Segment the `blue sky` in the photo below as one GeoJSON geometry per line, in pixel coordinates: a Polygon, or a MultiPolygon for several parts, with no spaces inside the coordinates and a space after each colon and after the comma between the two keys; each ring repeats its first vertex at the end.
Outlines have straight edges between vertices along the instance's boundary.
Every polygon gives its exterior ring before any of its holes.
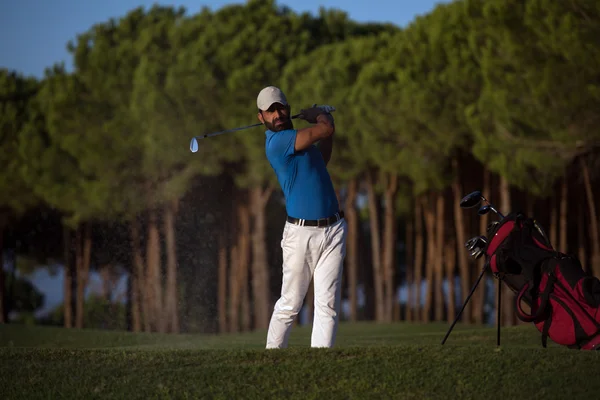
{"type": "MultiPolygon", "coordinates": [[[[205,5],[214,10],[231,3],[240,3],[224,0],[163,2],[124,0],[54,0],[22,0],[18,1],[0,0],[0,68],[14,69],[26,75],[42,77],[45,68],[62,61],[70,70],[71,64],[66,47],[69,40],[75,39],[76,35],[87,30],[95,23],[105,21],[112,17],[120,17],[133,8],[141,6],[149,7],[156,3],[167,5],[184,6],[190,14],[197,12],[205,5]]],[[[340,9],[346,11],[351,19],[363,22],[371,21],[390,22],[403,27],[418,15],[427,13],[439,3],[448,2],[437,0],[397,0],[341,1],[289,0],[280,2],[299,12],[307,11],[316,14],[320,7],[340,9]]],[[[40,270],[31,277],[33,282],[46,296],[46,310],[62,302],[62,272],[52,278],[45,270],[40,270]]],[[[92,287],[99,284],[98,277],[94,275],[91,279],[92,287]]],[[[125,282],[121,282],[121,288],[125,288],[125,282]]]]}
{"type": "MultiPolygon", "coordinates": [[[[162,2],[134,0],[87,0],[83,1],[71,0],[23,0],[17,1],[1,0],[0,8],[0,67],[15,69],[27,75],[42,77],[44,68],[62,60],[69,69],[71,65],[66,48],[67,42],[88,29],[95,23],[105,21],[112,17],[120,17],[133,8],[140,6],[149,7],[155,3],[185,7],[189,13],[195,13],[205,6],[209,6],[213,10],[235,2],[223,0],[162,2]]],[[[328,1],[304,0],[278,1],[299,12],[306,11],[317,14],[320,6],[345,10],[352,19],[359,21],[386,21],[403,27],[418,14],[428,13],[436,4],[446,1],[432,0],[362,0],[352,1],[332,0],[328,1]]]]}

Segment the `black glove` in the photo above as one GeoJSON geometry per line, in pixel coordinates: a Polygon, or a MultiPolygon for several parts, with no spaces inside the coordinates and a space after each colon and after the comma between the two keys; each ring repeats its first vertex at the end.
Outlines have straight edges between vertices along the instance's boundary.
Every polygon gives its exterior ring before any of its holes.
{"type": "Polygon", "coordinates": [[[301,109],[298,118],[306,121],[313,124],[317,122],[318,115],[323,114],[328,114],[332,111],[335,111],[335,107],[326,105],[320,106],[316,106],[316,104],[312,104],[314,105],[310,108],[306,109],[301,109]]]}

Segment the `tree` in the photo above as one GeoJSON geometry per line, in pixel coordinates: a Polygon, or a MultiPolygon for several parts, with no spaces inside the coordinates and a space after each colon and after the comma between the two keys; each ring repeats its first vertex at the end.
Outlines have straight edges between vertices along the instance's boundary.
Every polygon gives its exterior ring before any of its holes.
{"type": "Polygon", "coordinates": [[[30,115],[29,107],[32,100],[36,94],[40,84],[36,79],[24,77],[19,73],[5,69],[0,69],[0,148],[0,163],[2,167],[2,174],[0,174],[0,323],[6,322],[5,317],[5,275],[2,261],[4,252],[3,239],[6,228],[34,206],[39,204],[40,199],[34,195],[26,182],[21,176],[21,169],[25,161],[19,150],[21,139],[20,134],[30,115]]]}
{"type": "Polygon", "coordinates": [[[70,328],[72,314],[70,308],[71,289],[76,286],[75,327],[83,327],[83,309],[85,288],[87,284],[90,266],[91,248],[91,222],[103,209],[108,200],[107,177],[92,173],[89,167],[102,136],[94,130],[95,114],[88,109],[88,115],[73,118],[72,112],[83,94],[83,90],[74,76],[66,74],[59,68],[49,71],[37,96],[31,107],[35,112],[23,132],[24,140],[19,151],[28,159],[22,176],[44,202],[63,213],[65,257],[65,276],[64,280],[65,296],[65,325],[70,328]],[[82,131],[92,135],[92,142],[80,140],[82,131]],[[71,264],[71,246],[75,247],[75,266],[71,264]],[[71,229],[75,229],[75,236],[71,236],[71,229]]]}
{"type": "Polygon", "coordinates": [[[7,310],[6,314],[13,313],[16,315],[12,322],[33,322],[35,312],[44,306],[45,296],[25,277],[12,274],[5,281],[3,291],[4,298],[3,303],[7,305],[7,310]]]}
{"type": "MultiPolygon", "coordinates": [[[[156,298],[155,310],[160,331],[179,332],[175,219],[179,208],[179,201],[188,189],[190,181],[199,174],[214,169],[213,165],[219,163],[205,158],[201,160],[184,145],[197,133],[193,131],[207,124],[201,122],[203,118],[209,119],[212,109],[208,103],[209,97],[196,95],[196,101],[190,102],[190,88],[206,92],[216,86],[209,74],[202,74],[203,78],[196,78],[189,88],[181,86],[190,81],[191,73],[197,74],[202,72],[202,64],[195,63],[196,70],[187,69],[180,63],[169,62],[188,55],[184,48],[194,39],[176,31],[184,16],[184,10],[153,7],[150,18],[156,18],[155,22],[141,32],[138,47],[140,61],[135,71],[131,105],[132,116],[140,130],[140,143],[143,156],[142,171],[144,178],[151,225],[156,222],[156,213],[159,208],[163,209],[167,262],[165,291],[162,297],[159,261],[160,242],[157,229],[152,228],[151,235],[152,244],[148,260],[156,298]],[[187,104],[199,104],[192,108],[187,104]]],[[[210,156],[205,147],[200,153],[210,156]]]]}
{"type": "MultiPolygon", "coordinates": [[[[441,168],[432,172],[440,174],[436,186],[439,190],[450,186],[452,194],[451,207],[439,204],[440,209],[451,213],[449,217],[454,219],[455,252],[460,273],[461,294],[468,291],[472,277],[471,262],[463,248],[466,238],[466,224],[463,212],[458,205],[465,189],[473,180],[473,169],[480,169],[469,153],[472,141],[469,125],[465,122],[464,110],[477,101],[481,88],[481,75],[469,46],[469,24],[476,25],[481,19],[476,8],[465,8],[463,1],[437,5],[433,11],[424,16],[418,17],[407,27],[404,39],[412,54],[398,71],[399,91],[398,112],[411,116],[429,133],[418,138],[418,145],[426,151],[429,157],[439,160],[441,168]]],[[[438,233],[437,252],[437,294],[441,289],[441,274],[443,258],[442,248],[445,234],[438,233]]],[[[463,321],[470,322],[475,307],[467,307],[463,314],[463,321]]],[[[435,226],[439,228],[446,225],[439,214],[435,226]]],[[[448,284],[455,278],[453,268],[447,275],[448,284]]],[[[442,303],[438,302],[436,316],[441,319],[442,303]]],[[[446,301],[452,302],[456,295],[450,290],[446,301]]]]}
{"type": "MultiPolygon", "coordinates": [[[[90,267],[91,245],[91,222],[131,217],[146,208],[145,198],[138,195],[146,190],[143,167],[139,163],[143,158],[141,132],[130,117],[129,106],[133,88],[132,84],[138,56],[135,52],[137,27],[143,26],[143,14],[135,9],[118,24],[112,20],[105,24],[99,24],[77,38],[76,43],[69,43],[68,47],[74,58],[75,72],[68,75],[60,66],[47,71],[43,87],[36,101],[42,117],[28,125],[29,145],[22,150],[28,154],[27,177],[39,195],[49,204],[62,211],[65,216],[65,306],[69,307],[72,274],[76,275],[77,301],[76,326],[81,327],[83,322],[84,293],[90,267]],[[71,268],[69,245],[75,239],[75,268],[71,268]],[[75,227],[75,238],[68,231],[75,227]]],[[[65,323],[70,326],[70,310],[65,311],[65,323]]]]}
{"type": "MultiPolygon", "coordinates": [[[[401,96],[403,85],[409,83],[405,68],[413,54],[413,47],[419,44],[418,38],[412,40],[410,34],[404,31],[391,38],[388,45],[382,49],[376,58],[362,69],[353,88],[351,99],[356,108],[355,114],[362,116],[357,125],[363,136],[363,151],[367,153],[370,161],[366,172],[368,191],[375,290],[379,312],[377,319],[389,319],[392,311],[389,304],[395,293],[394,286],[383,289],[384,282],[388,285],[393,279],[392,275],[394,266],[392,254],[395,234],[393,228],[397,211],[393,211],[395,195],[389,196],[397,191],[398,180],[402,178],[410,180],[413,194],[417,196],[426,191],[444,187],[445,160],[435,155],[436,146],[423,140],[430,134],[429,129],[410,114],[398,108],[403,101],[401,96]],[[387,240],[387,250],[380,245],[378,209],[380,202],[377,198],[378,189],[387,195],[385,206],[387,210],[386,224],[387,240]],[[380,254],[386,254],[384,264],[380,254]]],[[[419,280],[420,266],[416,266],[417,279],[419,280]]]]}

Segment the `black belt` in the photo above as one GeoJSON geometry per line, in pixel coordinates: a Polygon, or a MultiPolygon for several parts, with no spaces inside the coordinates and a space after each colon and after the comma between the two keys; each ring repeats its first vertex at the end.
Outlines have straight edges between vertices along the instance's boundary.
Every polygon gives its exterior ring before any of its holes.
{"type": "Polygon", "coordinates": [[[336,222],[340,220],[344,217],[344,211],[339,211],[339,212],[329,217],[316,220],[308,220],[296,218],[288,216],[287,221],[293,224],[302,226],[321,227],[325,227],[331,225],[336,222]]]}

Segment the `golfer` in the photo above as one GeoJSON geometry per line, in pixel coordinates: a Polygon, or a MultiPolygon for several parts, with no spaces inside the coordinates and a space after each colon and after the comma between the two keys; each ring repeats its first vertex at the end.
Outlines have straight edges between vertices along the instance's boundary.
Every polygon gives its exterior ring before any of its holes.
{"type": "Polygon", "coordinates": [[[285,197],[287,216],[281,242],[283,257],[281,294],[274,307],[267,335],[266,348],[286,348],[293,322],[301,308],[311,280],[314,276],[314,314],[311,347],[334,347],[340,310],[342,274],[346,248],[347,224],[340,209],[331,179],[326,168],[331,156],[333,135],[335,131],[334,121],[326,106],[303,109],[300,117],[313,125],[302,129],[294,129],[286,96],[279,88],[267,86],[257,96],[258,119],[267,127],[265,149],[267,158],[277,177],[285,197]]]}

